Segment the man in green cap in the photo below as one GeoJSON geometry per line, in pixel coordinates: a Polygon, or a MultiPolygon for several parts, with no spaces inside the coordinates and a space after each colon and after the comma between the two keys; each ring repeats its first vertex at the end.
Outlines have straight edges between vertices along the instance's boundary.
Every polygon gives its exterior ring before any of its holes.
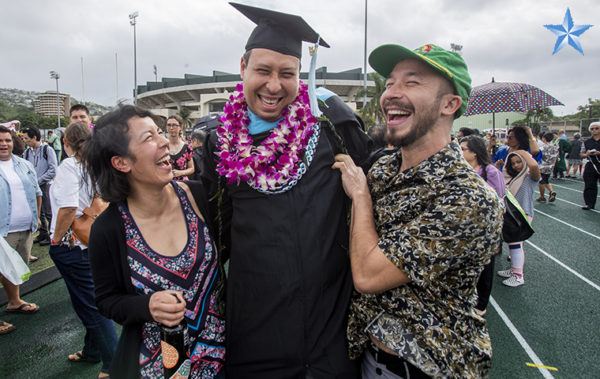
{"type": "Polygon", "coordinates": [[[471,80],[462,56],[429,43],[413,51],[397,45],[381,45],[370,54],[369,64],[388,80],[380,104],[386,119],[388,141],[400,148],[399,152],[379,159],[370,170],[367,178],[346,155],[337,155],[334,168],[341,170],[344,190],[352,200],[350,255],[354,286],[362,294],[352,300],[348,332],[352,359],[361,357],[363,378],[486,377],[491,366],[491,344],[484,319],[475,312],[477,281],[483,266],[490,261],[501,239],[502,206],[494,191],[473,171],[463,157],[460,146],[451,140],[452,122],[466,110],[471,80]]]}

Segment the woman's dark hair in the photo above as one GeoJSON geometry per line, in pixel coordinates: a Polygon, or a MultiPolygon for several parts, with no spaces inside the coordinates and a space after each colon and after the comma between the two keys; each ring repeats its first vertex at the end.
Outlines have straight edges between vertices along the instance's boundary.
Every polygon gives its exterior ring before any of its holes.
{"type": "Polygon", "coordinates": [[[522,150],[529,151],[529,135],[525,126],[516,126],[511,129],[510,129],[509,133],[513,132],[513,135],[517,141],[518,143],[518,149],[522,150]]]}
{"type": "Polygon", "coordinates": [[[512,157],[515,156],[520,157],[518,158],[522,160],[522,158],[517,154],[509,154],[505,163],[505,167],[506,171],[509,175],[509,176],[513,178],[519,174],[519,171],[518,171],[513,167],[512,162],[512,157]]]}
{"type": "Polygon", "coordinates": [[[471,152],[475,154],[477,162],[482,169],[482,178],[487,182],[487,165],[491,164],[490,156],[486,146],[485,141],[482,137],[475,135],[470,135],[465,137],[460,140],[460,143],[466,143],[467,147],[471,152]]]}
{"type": "Polygon", "coordinates": [[[84,159],[87,171],[91,178],[93,186],[98,190],[101,197],[108,202],[117,202],[124,201],[130,194],[131,188],[126,174],[115,169],[112,165],[111,159],[115,156],[129,156],[129,149],[128,122],[132,117],[149,118],[155,117],[152,113],[136,106],[124,105],[100,117],[95,125],[92,136],[85,150],[84,159]]]}
{"type": "Polygon", "coordinates": [[[64,140],[70,147],[73,151],[75,156],[80,160],[84,154],[85,147],[91,137],[91,132],[88,126],[84,124],[79,122],[75,122],[68,125],[64,132],[64,140]]]}
{"type": "Polygon", "coordinates": [[[465,137],[476,134],[476,131],[470,128],[466,127],[461,127],[459,130],[459,132],[461,132],[463,136],[464,137],[465,137]]]}
{"type": "Polygon", "coordinates": [[[543,137],[547,142],[550,142],[554,140],[554,133],[550,132],[548,132],[544,134],[543,137]]]}

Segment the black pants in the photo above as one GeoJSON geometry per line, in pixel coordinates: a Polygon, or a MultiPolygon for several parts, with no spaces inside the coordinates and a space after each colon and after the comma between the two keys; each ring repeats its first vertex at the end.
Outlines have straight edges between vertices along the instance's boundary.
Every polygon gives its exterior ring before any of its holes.
{"type": "Polygon", "coordinates": [[[497,256],[493,256],[488,264],[484,266],[484,268],[480,275],[477,285],[478,300],[476,308],[481,311],[485,310],[489,302],[489,299],[491,294],[494,275],[494,265],[496,257],[497,256]]]}
{"type": "Polygon", "coordinates": [[[42,192],[42,199],[40,219],[41,222],[39,228],[39,240],[49,239],[49,230],[51,222],[52,213],[51,209],[51,205],[49,195],[49,189],[50,185],[47,183],[39,186],[42,192]]]}
{"type": "Polygon", "coordinates": [[[497,249],[497,253],[492,256],[490,262],[486,265],[481,273],[477,284],[478,302],[476,306],[477,309],[482,311],[486,309],[489,302],[489,299],[491,294],[494,275],[494,269],[495,261],[496,257],[502,254],[502,243],[500,243],[497,249]]]}
{"type": "Polygon", "coordinates": [[[593,209],[595,207],[598,191],[598,182],[600,179],[600,175],[596,169],[590,161],[585,166],[583,175],[584,185],[584,189],[583,196],[585,204],[593,209]]]}

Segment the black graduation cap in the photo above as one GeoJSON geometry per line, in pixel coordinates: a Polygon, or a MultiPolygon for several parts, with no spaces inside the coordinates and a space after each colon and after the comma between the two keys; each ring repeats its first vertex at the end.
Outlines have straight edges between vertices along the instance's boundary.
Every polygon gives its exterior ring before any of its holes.
{"type": "Polygon", "coordinates": [[[319,39],[319,35],[300,16],[278,12],[236,3],[230,2],[231,5],[247,17],[257,25],[251,34],[245,47],[247,51],[254,48],[263,48],[271,50],[287,55],[291,55],[300,59],[302,50],[302,41],[315,43],[319,40],[319,45],[326,47],[330,47],[323,39],[319,39]]]}

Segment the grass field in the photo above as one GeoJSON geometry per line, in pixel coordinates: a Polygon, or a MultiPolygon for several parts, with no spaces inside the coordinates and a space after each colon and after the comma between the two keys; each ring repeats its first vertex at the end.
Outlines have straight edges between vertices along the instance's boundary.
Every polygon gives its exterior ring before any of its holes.
{"type": "MultiPolygon", "coordinates": [[[[556,181],[557,202],[548,204],[536,204],[536,214],[533,224],[536,233],[526,244],[525,285],[517,288],[504,287],[496,277],[490,305],[486,316],[494,349],[492,378],[600,378],[600,245],[600,211],[581,211],[583,182],[574,180],[556,181]],[[529,367],[527,363],[540,366],[545,368],[529,367]]],[[[0,317],[16,325],[18,329],[9,335],[0,336],[0,378],[95,378],[99,370],[100,365],[75,364],[67,362],[66,355],[79,349],[83,338],[83,330],[71,307],[63,281],[59,280],[26,296],[26,300],[38,303],[42,308],[36,315],[1,315],[0,317]]],[[[41,260],[32,266],[33,271],[49,263],[43,252],[36,250],[41,260]]],[[[505,253],[495,261],[497,270],[509,267],[505,253]]]]}

